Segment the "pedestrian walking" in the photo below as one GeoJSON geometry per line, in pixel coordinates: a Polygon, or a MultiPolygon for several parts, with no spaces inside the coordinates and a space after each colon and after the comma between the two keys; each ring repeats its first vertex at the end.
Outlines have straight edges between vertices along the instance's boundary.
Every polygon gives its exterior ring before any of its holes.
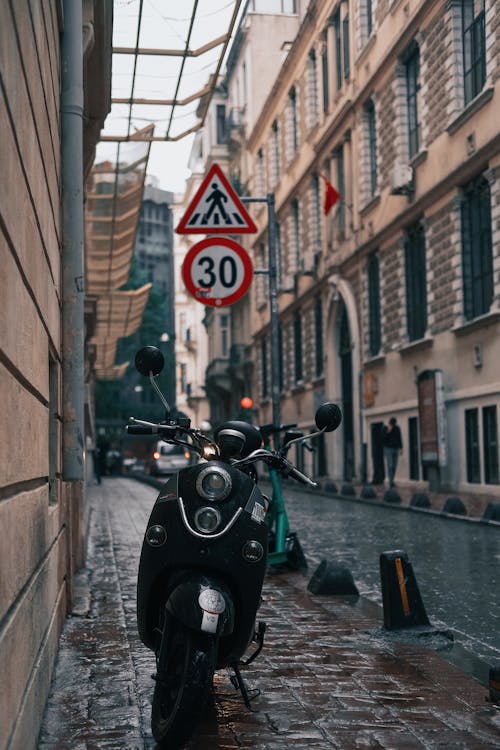
{"type": "Polygon", "coordinates": [[[402,453],[403,446],[401,432],[395,417],[391,417],[388,426],[384,425],[382,433],[382,440],[390,487],[395,487],[394,480],[398,462],[398,458],[402,453]]]}

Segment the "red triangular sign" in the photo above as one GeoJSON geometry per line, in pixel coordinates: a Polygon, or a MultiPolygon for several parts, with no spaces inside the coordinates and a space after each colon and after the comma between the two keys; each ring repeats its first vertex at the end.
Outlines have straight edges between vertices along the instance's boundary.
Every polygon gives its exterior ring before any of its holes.
{"type": "Polygon", "coordinates": [[[196,193],[187,210],[175,231],[180,234],[232,234],[257,232],[257,228],[234,190],[218,164],[213,164],[196,193]]]}

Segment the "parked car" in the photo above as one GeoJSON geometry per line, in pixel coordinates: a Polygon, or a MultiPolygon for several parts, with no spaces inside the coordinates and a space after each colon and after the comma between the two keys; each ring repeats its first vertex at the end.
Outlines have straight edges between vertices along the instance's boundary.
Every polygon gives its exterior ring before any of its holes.
{"type": "Polygon", "coordinates": [[[191,452],[181,446],[168,444],[160,441],[153,446],[153,451],[151,457],[148,462],[146,472],[153,476],[173,474],[186,467],[191,463],[191,452]]]}

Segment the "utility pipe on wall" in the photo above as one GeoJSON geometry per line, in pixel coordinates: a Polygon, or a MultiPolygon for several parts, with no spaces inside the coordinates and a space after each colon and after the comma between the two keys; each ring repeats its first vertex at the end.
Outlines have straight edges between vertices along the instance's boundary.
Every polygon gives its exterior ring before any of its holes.
{"type": "Polygon", "coordinates": [[[82,0],[63,0],[62,67],[61,118],[62,230],[62,373],[63,419],[63,480],[76,481],[84,479],[84,229],[83,196],[83,124],[84,104],[83,81],[82,0]]]}

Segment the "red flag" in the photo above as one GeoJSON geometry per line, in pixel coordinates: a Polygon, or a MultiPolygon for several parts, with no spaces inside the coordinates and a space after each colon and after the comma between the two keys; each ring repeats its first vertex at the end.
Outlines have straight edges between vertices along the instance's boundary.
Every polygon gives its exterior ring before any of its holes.
{"type": "Polygon", "coordinates": [[[331,184],[324,175],[320,174],[320,176],[325,182],[326,190],[324,202],[324,214],[327,215],[332,208],[338,201],[341,197],[339,193],[331,184]]]}

